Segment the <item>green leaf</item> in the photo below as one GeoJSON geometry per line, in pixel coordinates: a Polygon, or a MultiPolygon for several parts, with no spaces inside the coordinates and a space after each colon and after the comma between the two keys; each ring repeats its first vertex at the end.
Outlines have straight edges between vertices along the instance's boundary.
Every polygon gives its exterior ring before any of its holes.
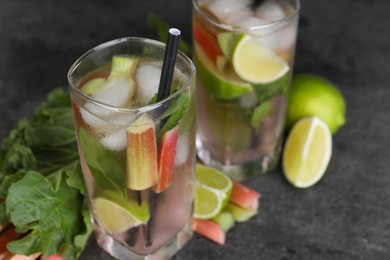
{"type": "Polygon", "coordinates": [[[253,87],[257,95],[258,99],[262,102],[266,101],[278,95],[286,95],[288,90],[289,83],[290,77],[291,72],[288,72],[278,79],[270,83],[262,84],[252,84],[253,87]]]}
{"type": "MultiPolygon", "coordinates": [[[[173,27],[171,26],[165,22],[153,13],[149,13],[148,18],[148,26],[153,29],[157,31],[157,33],[159,40],[166,43],[168,38],[168,30],[173,27]]],[[[179,50],[186,54],[187,55],[191,56],[191,48],[189,44],[180,39],[179,46],[178,45],[179,50]]]]}
{"type": "Polygon", "coordinates": [[[44,257],[60,252],[67,258],[76,258],[77,254],[81,250],[74,245],[73,241],[79,230],[82,230],[84,226],[83,220],[78,216],[82,208],[82,197],[78,191],[70,187],[65,181],[66,177],[65,171],[59,171],[47,178],[37,172],[29,171],[24,177],[10,186],[6,200],[6,210],[10,217],[18,232],[25,232],[30,231],[26,236],[19,240],[8,243],[7,248],[14,253],[29,255],[38,252],[43,252],[44,257]]]}
{"type": "Polygon", "coordinates": [[[189,97],[187,93],[182,93],[168,108],[161,117],[164,118],[168,117],[167,121],[163,124],[161,132],[164,133],[170,130],[175,127],[178,123],[179,120],[183,117],[186,112],[188,108],[189,101],[189,97]]]}
{"type": "Polygon", "coordinates": [[[258,128],[263,120],[269,115],[271,108],[270,102],[268,101],[262,103],[261,104],[254,108],[251,119],[251,126],[256,129],[257,128],[258,128]]]}
{"type": "Polygon", "coordinates": [[[81,151],[83,154],[90,171],[93,176],[97,186],[103,190],[111,190],[119,192],[123,192],[126,186],[125,175],[125,169],[120,166],[121,164],[117,160],[112,152],[107,149],[95,138],[89,134],[83,129],[79,129],[79,136],[81,151]]]}
{"type": "Polygon", "coordinates": [[[87,191],[84,180],[80,164],[78,162],[69,166],[66,172],[67,176],[66,182],[69,186],[74,188],[80,191],[83,195],[87,196],[87,191]]]}
{"type": "Polygon", "coordinates": [[[86,190],[80,166],[70,98],[69,94],[62,89],[55,89],[49,94],[47,99],[36,111],[35,115],[30,119],[23,119],[10,131],[9,135],[2,143],[0,147],[0,195],[5,199],[5,203],[0,203],[0,223],[13,223],[19,232],[29,231],[27,235],[8,244],[8,248],[11,252],[28,255],[34,252],[43,252],[47,255],[55,253],[61,253],[68,259],[76,259],[84,247],[88,237],[92,230],[92,224],[88,216],[88,209],[85,196],[86,190]]]}

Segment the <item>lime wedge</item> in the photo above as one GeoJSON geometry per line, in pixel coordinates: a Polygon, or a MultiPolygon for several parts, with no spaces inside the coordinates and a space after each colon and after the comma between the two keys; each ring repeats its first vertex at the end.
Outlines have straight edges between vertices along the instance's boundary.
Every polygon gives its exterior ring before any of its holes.
{"type": "Polygon", "coordinates": [[[226,205],[229,199],[232,190],[233,184],[232,180],[227,176],[223,173],[217,170],[203,165],[197,164],[196,169],[195,201],[194,212],[194,217],[200,219],[209,219],[214,217],[219,214],[226,205]]]}
{"type": "Polygon", "coordinates": [[[263,84],[272,82],[280,78],[288,72],[289,68],[288,64],[271,50],[252,40],[252,37],[248,36],[243,37],[238,41],[234,50],[232,59],[234,70],[240,78],[251,83],[257,84],[259,83],[263,84]]]}
{"type": "Polygon", "coordinates": [[[130,228],[134,227],[146,222],[149,217],[149,215],[146,202],[140,205],[139,207],[136,203],[128,202],[129,205],[123,206],[111,200],[101,197],[99,197],[94,200],[94,204],[96,212],[97,217],[99,221],[108,232],[113,233],[120,233],[125,231],[130,228]]]}
{"type": "Polygon", "coordinates": [[[200,48],[195,46],[196,52],[196,56],[197,72],[202,83],[208,91],[214,94],[216,98],[220,99],[229,100],[234,99],[240,96],[244,93],[252,90],[251,85],[241,80],[235,73],[232,69],[231,65],[218,66],[219,69],[210,61],[200,48]]]}
{"type": "Polygon", "coordinates": [[[327,125],[322,120],[317,117],[309,117],[300,120],[295,124],[288,137],[283,153],[283,168],[286,179],[294,186],[300,188],[306,188],[312,186],[320,180],[324,174],[330,161],[332,149],[332,138],[331,133],[327,125]]]}

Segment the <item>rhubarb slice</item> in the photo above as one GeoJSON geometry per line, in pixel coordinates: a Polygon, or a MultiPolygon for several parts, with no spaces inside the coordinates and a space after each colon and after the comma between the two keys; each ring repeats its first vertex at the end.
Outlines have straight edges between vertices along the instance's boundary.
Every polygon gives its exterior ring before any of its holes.
{"type": "Polygon", "coordinates": [[[224,210],[232,214],[233,217],[236,222],[240,222],[239,223],[248,221],[248,220],[257,214],[257,210],[251,209],[245,209],[230,202],[229,202],[225,208],[224,210]]]}
{"type": "Polygon", "coordinates": [[[261,194],[254,190],[236,181],[233,181],[233,187],[232,192],[230,197],[230,201],[243,208],[257,210],[259,205],[259,200],[261,196],[261,194]]]}
{"type": "Polygon", "coordinates": [[[234,217],[233,217],[231,213],[224,211],[223,211],[216,216],[212,218],[212,220],[219,224],[222,229],[223,229],[225,233],[229,231],[230,229],[234,227],[235,223],[234,217]]]}
{"type": "Polygon", "coordinates": [[[223,245],[224,245],[226,237],[225,233],[219,224],[211,220],[206,220],[194,219],[193,222],[193,230],[203,236],[218,244],[223,245]]]}
{"type": "Polygon", "coordinates": [[[126,77],[130,76],[133,72],[136,66],[136,60],[134,57],[126,56],[113,56],[112,61],[110,74],[109,79],[113,77],[126,77]]]}
{"type": "Polygon", "coordinates": [[[167,132],[164,133],[160,141],[158,153],[158,171],[159,181],[153,188],[155,192],[159,193],[167,189],[170,185],[172,183],[174,167],[176,151],[176,146],[178,138],[179,132],[177,125],[176,127],[167,132]]]}
{"type": "Polygon", "coordinates": [[[129,126],[126,133],[128,146],[127,147],[127,187],[132,190],[143,190],[151,187],[158,182],[157,150],[155,131],[155,125],[151,118],[146,113],[133,122],[129,126]]]}
{"type": "Polygon", "coordinates": [[[7,243],[13,240],[15,240],[22,236],[22,234],[17,233],[14,226],[10,224],[9,224],[1,230],[0,237],[0,253],[4,251],[6,251],[6,247],[7,243]]]}

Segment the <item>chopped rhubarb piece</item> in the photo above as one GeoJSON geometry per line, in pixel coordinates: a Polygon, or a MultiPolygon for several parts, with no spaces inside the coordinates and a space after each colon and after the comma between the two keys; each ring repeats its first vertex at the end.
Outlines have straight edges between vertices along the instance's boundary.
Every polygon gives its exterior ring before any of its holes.
{"type": "Polygon", "coordinates": [[[254,190],[236,181],[233,181],[233,187],[232,192],[230,197],[230,201],[239,206],[246,209],[250,209],[257,210],[259,205],[259,200],[261,196],[261,194],[254,190]]]}
{"type": "Polygon", "coordinates": [[[172,181],[174,168],[176,150],[176,146],[179,133],[177,125],[176,127],[164,133],[161,138],[158,153],[158,170],[159,182],[153,187],[154,191],[158,193],[163,191],[169,187],[172,181]]]}
{"type": "Polygon", "coordinates": [[[43,257],[40,259],[45,260],[64,260],[64,259],[61,255],[57,254],[53,254],[55,255],[52,255],[48,257],[44,258],[43,257]]]}
{"type": "MultiPolygon", "coordinates": [[[[38,259],[41,254],[40,252],[33,254],[29,256],[22,255],[18,254],[14,254],[8,251],[3,255],[0,255],[0,259],[17,260],[33,260],[38,259]]],[[[60,259],[63,260],[63,258],[60,259]]],[[[55,260],[53,259],[52,259],[50,260],[55,260]]],[[[59,260],[58,258],[57,260],[59,260]]]]}
{"type": "Polygon", "coordinates": [[[234,227],[235,223],[234,217],[233,217],[231,213],[224,211],[223,211],[216,216],[212,218],[212,220],[219,224],[226,234],[230,229],[234,227]]]}
{"type": "Polygon", "coordinates": [[[235,221],[241,223],[241,222],[245,222],[257,214],[257,210],[251,209],[245,209],[230,202],[226,205],[224,211],[231,213],[235,221]]]}
{"type": "Polygon", "coordinates": [[[217,243],[217,244],[224,245],[226,237],[225,233],[219,224],[211,220],[206,220],[194,219],[193,222],[193,230],[203,236],[217,243]]]}
{"type": "Polygon", "coordinates": [[[193,24],[193,33],[196,44],[201,47],[211,61],[215,64],[217,57],[223,55],[222,51],[219,46],[217,36],[213,33],[206,27],[200,22],[197,20],[200,19],[196,17],[193,24]]]}
{"type": "Polygon", "coordinates": [[[1,230],[0,235],[0,252],[2,252],[6,250],[6,247],[7,243],[13,240],[15,240],[22,236],[22,234],[17,233],[14,226],[10,224],[1,230]]]}
{"type": "Polygon", "coordinates": [[[155,132],[155,125],[151,118],[146,113],[133,122],[129,126],[126,133],[128,146],[127,147],[127,187],[132,190],[143,190],[151,187],[158,182],[157,152],[157,148],[155,132]]]}

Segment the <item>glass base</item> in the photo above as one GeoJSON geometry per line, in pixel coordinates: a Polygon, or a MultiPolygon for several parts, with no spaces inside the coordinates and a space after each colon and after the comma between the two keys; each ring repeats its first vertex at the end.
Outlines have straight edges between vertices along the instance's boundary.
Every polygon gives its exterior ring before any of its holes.
{"type": "Polygon", "coordinates": [[[213,167],[222,171],[226,174],[232,178],[236,180],[241,181],[245,180],[257,175],[263,174],[275,168],[278,163],[281,150],[281,145],[278,145],[273,154],[261,156],[255,160],[245,162],[238,164],[223,163],[216,159],[212,155],[208,150],[204,148],[199,140],[197,140],[197,155],[200,160],[206,165],[213,167]]]}
{"type": "Polygon", "coordinates": [[[175,236],[171,239],[162,247],[156,251],[150,254],[146,255],[141,255],[131,251],[123,245],[116,241],[105,232],[99,228],[100,227],[95,228],[95,235],[97,242],[101,248],[105,250],[110,255],[117,259],[126,260],[162,260],[169,259],[179,251],[191,238],[193,233],[192,228],[190,224],[188,224],[175,236]]]}

